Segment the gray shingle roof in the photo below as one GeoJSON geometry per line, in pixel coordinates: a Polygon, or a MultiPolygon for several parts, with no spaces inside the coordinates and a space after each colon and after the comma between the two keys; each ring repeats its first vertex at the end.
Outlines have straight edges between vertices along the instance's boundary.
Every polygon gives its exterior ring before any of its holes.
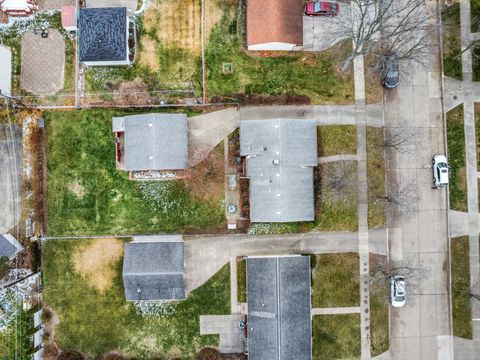
{"type": "Polygon", "coordinates": [[[310,260],[308,256],[289,256],[285,257],[247,257],[248,323],[248,342],[249,360],[278,360],[283,359],[308,360],[312,358],[311,302],[310,283],[310,260]]]}
{"type": "Polygon", "coordinates": [[[10,259],[14,259],[13,258],[19,251],[23,250],[23,247],[12,235],[8,234],[3,234],[5,235],[0,235],[0,257],[6,256],[10,259]]]}
{"type": "Polygon", "coordinates": [[[128,60],[127,37],[127,16],[125,7],[113,7],[111,8],[81,8],[79,14],[78,26],[79,30],[79,60],[83,62],[95,62],[124,61],[128,60]]]}
{"type": "Polygon", "coordinates": [[[123,277],[126,299],[129,300],[166,300],[185,299],[185,294],[183,273],[184,263],[184,244],[180,236],[165,236],[157,237],[144,236],[140,237],[135,237],[133,242],[125,244],[125,250],[123,266],[123,277]]]}
{"type": "Polygon", "coordinates": [[[187,168],[188,148],[187,119],[186,114],[166,114],[155,113],[149,114],[125,116],[125,170],[129,171],[138,170],[176,170],[187,168]]]}
{"type": "Polygon", "coordinates": [[[287,119],[275,119],[271,120],[245,120],[240,123],[241,156],[248,156],[247,165],[247,175],[250,179],[250,221],[255,222],[277,222],[310,221],[314,220],[313,173],[313,167],[317,165],[317,125],[315,120],[287,119]]]}

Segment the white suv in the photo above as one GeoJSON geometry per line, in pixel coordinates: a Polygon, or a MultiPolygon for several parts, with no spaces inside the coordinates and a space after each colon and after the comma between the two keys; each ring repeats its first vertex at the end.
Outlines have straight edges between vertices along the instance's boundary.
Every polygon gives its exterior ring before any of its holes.
{"type": "Polygon", "coordinates": [[[443,155],[435,155],[432,160],[433,178],[433,184],[434,188],[443,187],[447,187],[449,180],[449,170],[446,157],[443,155]]]}
{"type": "Polygon", "coordinates": [[[390,277],[390,295],[389,299],[392,306],[395,307],[402,307],[405,303],[406,294],[405,291],[405,281],[403,276],[399,275],[394,276],[390,277]]]}

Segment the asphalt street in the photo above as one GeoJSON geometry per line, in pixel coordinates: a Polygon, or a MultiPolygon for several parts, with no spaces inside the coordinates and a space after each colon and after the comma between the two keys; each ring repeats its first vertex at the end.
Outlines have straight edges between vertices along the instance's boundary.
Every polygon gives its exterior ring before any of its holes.
{"type": "Polygon", "coordinates": [[[447,222],[448,198],[447,189],[432,189],[432,155],[446,153],[445,124],[443,114],[441,92],[441,69],[437,54],[431,54],[428,66],[404,64],[406,70],[402,72],[401,85],[396,89],[385,93],[385,126],[408,128],[417,136],[416,144],[407,152],[390,151],[387,155],[387,166],[389,187],[399,189],[413,181],[416,185],[416,199],[411,199],[414,205],[408,214],[403,215],[398,212],[388,217],[390,262],[394,266],[411,267],[407,281],[408,300],[404,308],[390,309],[390,358],[410,360],[435,359],[453,359],[451,328],[450,298],[448,292],[449,279],[448,275],[449,263],[447,222]]]}

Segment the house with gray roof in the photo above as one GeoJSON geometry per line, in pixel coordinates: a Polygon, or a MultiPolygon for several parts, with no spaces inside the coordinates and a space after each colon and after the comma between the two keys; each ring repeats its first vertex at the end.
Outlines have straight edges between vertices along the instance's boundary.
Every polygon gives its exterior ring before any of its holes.
{"type": "Polygon", "coordinates": [[[24,249],[23,247],[12,235],[8,234],[2,234],[4,235],[0,235],[0,257],[6,257],[10,259],[8,260],[13,260],[18,253],[24,249]]]}
{"type": "Polygon", "coordinates": [[[105,8],[80,8],[78,20],[79,44],[79,61],[88,66],[101,66],[124,65],[130,65],[128,40],[129,22],[126,7],[107,7],[105,8]]]}
{"type": "Polygon", "coordinates": [[[188,152],[188,141],[187,118],[186,114],[173,114],[151,113],[112,118],[112,129],[115,134],[116,152],[117,167],[123,170],[132,171],[165,170],[179,170],[187,168],[188,152]]]}
{"type": "Polygon", "coordinates": [[[159,301],[180,300],[185,299],[184,272],[184,242],[180,235],[164,235],[160,236],[135,236],[132,242],[125,244],[123,267],[123,278],[126,300],[129,301],[159,301]]]}
{"type": "Polygon", "coordinates": [[[250,217],[251,222],[280,222],[313,221],[315,216],[314,209],[313,171],[318,162],[317,151],[317,124],[315,120],[293,119],[273,119],[271,120],[241,120],[240,125],[240,153],[247,158],[246,174],[249,179],[250,217]]]}
{"type": "Polygon", "coordinates": [[[278,256],[248,257],[246,261],[247,265],[248,322],[247,328],[248,340],[248,360],[278,360],[282,359],[311,360],[312,356],[311,286],[310,260],[308,256],[293,255],[295,256],[278,256]]]}

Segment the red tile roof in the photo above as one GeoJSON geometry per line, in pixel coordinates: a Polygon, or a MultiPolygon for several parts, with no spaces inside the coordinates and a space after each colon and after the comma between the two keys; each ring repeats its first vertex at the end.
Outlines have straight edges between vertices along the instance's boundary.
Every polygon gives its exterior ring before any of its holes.
{"type": "Polygon", "coordinates": [[[247,45],[251,45],[274,42],[281,42],[299,45],[303,45],[303,12],[304,0],[247,0],[247,45]]]}

